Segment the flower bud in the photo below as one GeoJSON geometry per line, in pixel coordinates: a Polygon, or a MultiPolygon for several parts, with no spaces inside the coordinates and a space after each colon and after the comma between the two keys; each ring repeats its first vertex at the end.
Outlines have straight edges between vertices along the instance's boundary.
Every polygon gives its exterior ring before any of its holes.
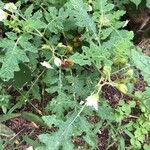
{"type": "Polygon", "coordinates": [[[62,62],[60,61],[62,60],[57,57],[55,57],[54,60],[54,64],[58,67],[60,67],[62,62]]]}
{"type": "Polygon", "coordinates": [[[46,44],[43,44],[41,48],[44,49],[50,49],[50,46],[46,44]]]}
{"type": "Polygon", "coordinates": [[[100,21],[99,21],[102,26],[109,26],[110,22],[110,21],[106,16],[102,15],[100,18],[100,21]]]}
{"type": "Polygon", "coordinates": [[[48,62],[44,61],[45,62],[41,62],[40,64],[45,67],[49,69],[52,69],[52,67],[48,62]]]}
{"type": "Polygon", "coordinates": [[[88,5],[88,12],[92,12],[93,9],[91,5],[88,5]]]}

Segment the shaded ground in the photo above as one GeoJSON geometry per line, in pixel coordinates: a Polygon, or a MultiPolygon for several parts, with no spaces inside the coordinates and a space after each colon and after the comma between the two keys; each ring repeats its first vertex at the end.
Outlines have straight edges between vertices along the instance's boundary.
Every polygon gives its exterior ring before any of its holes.
{"type": "Polygon", "coordinates": [[[107,129],[103,129],[98,135],[97,137],[99,150],[106,150],[107,146],[106,148],[108,142],[108,138],[109,134],[108,136],[108,130],[107,129]]]}
{"type": "Polygon", "coordinates": [[[11,150],[11,146],[14,147],[15,147],[19,150],[26,150],[27,147],[29,147],[25,142],[23,139],[23,136],[27,136],[32,139],[35,140],[37,139],[37,136],[43,132],[42,128],[40,128],[35,124],[31,122],[29,122],[21,118],[16,118],[12,119],[6,122],[6,125],[12,130],[16,133],[16,136],[10,140],[8,145],[5,148],[5,150],[11,150]]]}

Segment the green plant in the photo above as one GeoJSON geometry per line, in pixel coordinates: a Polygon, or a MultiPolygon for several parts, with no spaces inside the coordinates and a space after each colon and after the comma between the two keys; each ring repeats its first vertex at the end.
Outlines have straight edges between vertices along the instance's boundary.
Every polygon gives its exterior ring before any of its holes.
{"type": "MultiPolygon", "coordinates": [[[[143,1],[141,0],[129,0],[132,2],[137,6],[143,1]]],[[[150,7],[150,1],[148,0],[146,0],[146,5],[149,9],[150,7]]]]}
{"type": "MultiPolygon", "coordinates": [[[[1,62],[0,72],[1,84],[6,86],[11,85],[12,90],[17,91],[17,96],[15,105],[8,110],[8,114],[15,112],[27,103],[31,104],[40,117],[30,114],[21,114],[24,118],[47,128],[47,133],[40,134],[38,138],[41,145],[34,146],[36,150],[81,149],[75,142],[75,138],[80,137],[84,142],[83,149],[97,149],[96,137],[98,132],[106,127],[109,132],[109,140],[106,144],[107,150],[113,146],[121,150],[128,148],[133,149],[147,148],[149,146],[145,144],[145,135],[149,133],[150,128],[144,129],[149,123],[149,113],[144,102],[149,103],[148,99],[142,103],[139,107],[137,99],[143,99],[132,94],[136,71],[135,66],[140,70],[149,86],[149,65],[150,58],[137,50],[132,41],[134,36],[133,32],[123,29],[127,22],[119,20],[126,12],[122,10],[116,10],[114,4],[110,3],[106,0],[95,0],[91,2],[92,6],[85,0],[67,0],[69,1],[40,0],[31,2],[27,0],[25,1],[18,1],[15,5],[8,3],[11,9],[1,2],[1,8],[7,8],[9,12],[1,9],[2,15],[1,19],[6,29],[5,37],[1,38],[0,45],[1,50],[0,55],[0,64],[1,62]],[[124,94],[129,96],[130,101],[121,100],[116,108],[112,108],[106,101],[102,93],[102,89],[106,86],[110,86],[124,94]],[[48,98],[47,106],[39,109],[32,104],[32,100],[35,100],[43,102],[47,94],[48,98]],[[141,112],[139,116],[133,116],[132,113],[136,106],[141,112]],[[128,135],[131,142],[128,147],[125,144],[126,140],[123,135],[128,135]],[[98,117],[96,123],[90,122],[89,117],[98,117]],[[121,74],[124,77],[112,80],[112,76],[121,74]],[[132,123],[123,123],[128,118],[132,123]],[[132,120],[134,117],[136,121],[132,120]]],[[[7,98],[1,106],[6,114],[6,103],[8,106],[8,95],[7,98]]],[[[2,89],[2,94],[6,93],[2,89]]],[[[142,92],[142,96],[146,94],[142,92]]]]}
{"type": "Polygon", "coordinates": [[[0,106],[2,109],[3,113],[6,113],[8,108],[9,108],[9,101],[10,97],[6,92],[2,86],[0,86],[0,92],[1,90],[0,95],[0,106]]]}
{"type": "Polygon", "coordinates": [[[150,1],[148,0],[144,1],[140,0],[126,0],[122,1],[116,0],[110,0],[110,2],[112,2],[118,7],[122,7],[123,5],[130,4],[135,4],[135,5],[138,9],[138,7],[142,2],[146,7],[150,8],[150,1]]]}

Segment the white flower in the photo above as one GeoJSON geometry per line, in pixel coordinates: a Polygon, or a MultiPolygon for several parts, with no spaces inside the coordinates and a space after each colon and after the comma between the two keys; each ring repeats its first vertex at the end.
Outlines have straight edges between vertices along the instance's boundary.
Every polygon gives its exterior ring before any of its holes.
{"type": "Polygon", "coordinates": [[[27,150],[34,150],[32,146],[31,146],[26,149],[27,150]]]}
{"type": "Polygon", "coordinates": [[[95,110],[98,110],[98,106],[99,96],[98,94],[93,94],[89,96],[86,98],[86,104],[87,106],[91,106],[94,107],[95,110]]]}
{"type": "Polygon", "coordinates": [[[54,64],[58,67],[60,67],[62,62],[61,61],[58,57],[55,57],[54,60],[54,64]]]}
{"type": "Polygon", "coordinates": [[[40,64],[45,67],[49,69],[52,69],[52,67],[48,62],[44,61],[45,62],[41,62],[40,64]]]}
{"type": "Polygon", "coordinates": [[[9,10],[7,11],[14,12],[12,11],[17,10],[17,8],[14,3],[10,2],[11,3],[7,3],[4,5],[4,9],[9,10]]]}
{"type": "Polygon", "coordinates": [[[4,21],[2,20],[7,19],[8,14],[4,11],[1,9],[0,10],[0,21],[4,21]]]}

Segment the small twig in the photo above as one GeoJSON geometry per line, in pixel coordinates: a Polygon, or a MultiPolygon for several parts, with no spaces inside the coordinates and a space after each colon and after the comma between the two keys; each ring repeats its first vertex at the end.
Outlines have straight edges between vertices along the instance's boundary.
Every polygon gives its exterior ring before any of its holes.
{"type": "Polygon", "coordinates": [[[112,75],[116,74],[127,69],[131,67],[131,65],[129,64],[123,68],[121,68],[121,69],[116,71],[110,74],[112,75]]]}
{"type": "Polygon", "coordinates": [[[128,117],[138,119],[139,117],[131,115],[126,116],[128,117]]]}
{"type": "Polygon", "coordinates": [[[117,142],[113,142],[113,143],[109,145],[106,149],[107,150],[115,144],[117,142]]]}
{"type": "Polygon", "coordinates": [[[142,30],[147,24],[147,23],[150,19],[150,17],[146,17],[148,18],[144,19],[144,21],[141,25],[137,32],[142,30]]]}
{"type": "Polygon", "coordinates": [[[27,95],[23,95],[18,89],[16,89],[21,95],[25,100],[24,101],[28,103],[36,110],[38,114],[42,115],[42,113],[39,109],[34,106],[36,105],[34,105],[30,102],[26,96],[27,95]]]}
{"type": "MultiPolygon", "coordinates": [[[[15,138],[24,130],[26,129],[24,129],[20,130],[17,134],[16,133],[14,137],[13,135],[13,137],[9,139],[9,142],[13,140],[15,138]]],[[[4,145],[3,144],[4,150],[7,145],[5,144],[4,145]]]]}

